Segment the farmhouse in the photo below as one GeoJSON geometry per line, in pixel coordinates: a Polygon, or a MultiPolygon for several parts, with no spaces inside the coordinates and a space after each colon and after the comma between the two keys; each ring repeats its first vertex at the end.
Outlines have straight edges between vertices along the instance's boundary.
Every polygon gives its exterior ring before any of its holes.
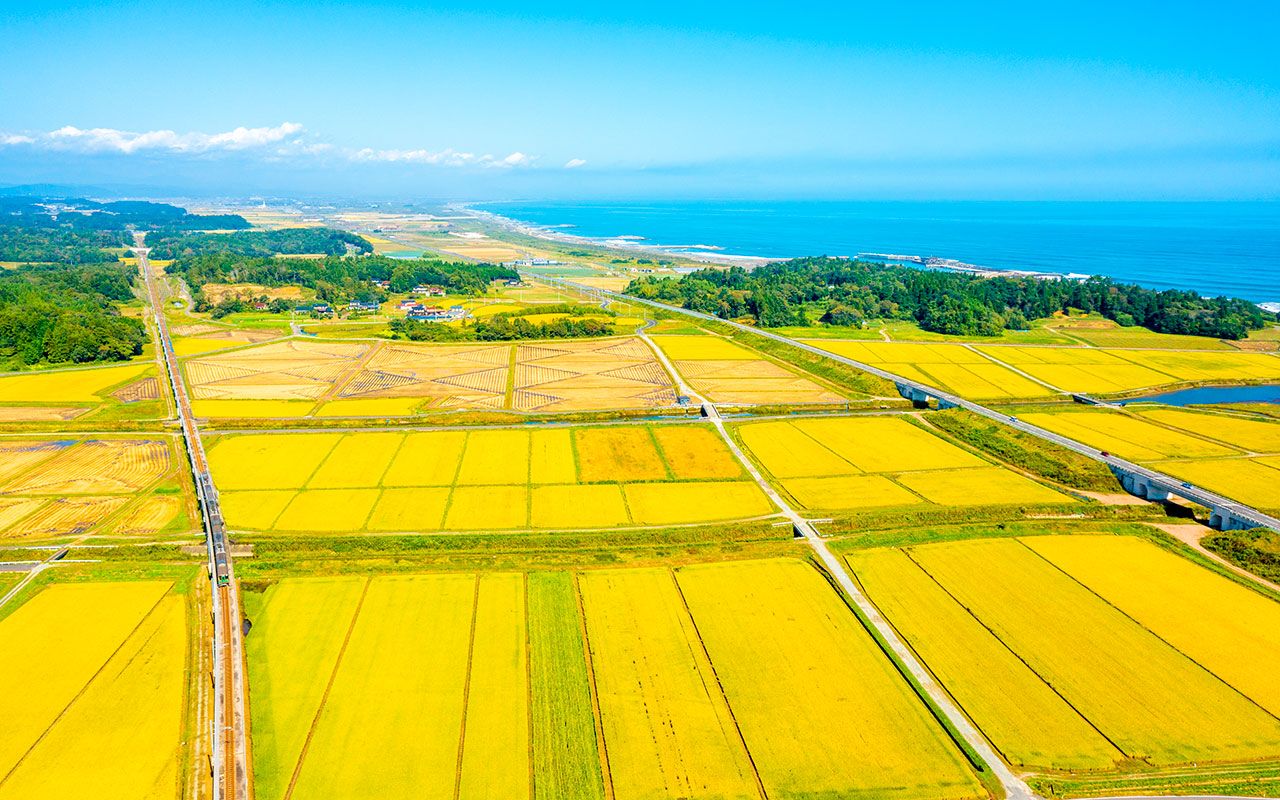
{"type": "Polygon", "coordinates": [[[374,312],[378,311],[380,307],[377,302],[367,301],[354,301],[347,304],[347,309],[351,311],[369,311],[374,312]]]}
{"type": "Polygon", "coordinates": [[[443,297],[447,293],[444,287],[436,285],[418,285],[411,292],[416,295],[431,297],[443,297]]]}
{"type": "Polygon", "coordinates": [[[418,321],[431,321],[438,322],[460,320],[466,316],[466,310],[461,305],[455,305],[446,310],[438,306],[418,307],[409,309],[407,315],[407,319],[418,321]]]}

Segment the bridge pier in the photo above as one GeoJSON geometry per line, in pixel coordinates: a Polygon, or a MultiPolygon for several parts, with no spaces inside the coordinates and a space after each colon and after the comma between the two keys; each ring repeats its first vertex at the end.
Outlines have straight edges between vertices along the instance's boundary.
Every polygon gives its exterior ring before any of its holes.
{"type": "Polygon", "coordinates": [[[1221,531],[1246,530],[1256,527],[1256,523],[1242,518],[1225,509],[1212,508],[1209,523],[1210,527],[1221,531]]]}
{"type": "Polygon", "coordinates": [[[895,383],[898,393],[905,399],[910,400],[915,408],[922,409],[927,408],[930,400],[936,400],[938,410],[955,407],[955,404],[922,389],[903,383],[895,383]]]}

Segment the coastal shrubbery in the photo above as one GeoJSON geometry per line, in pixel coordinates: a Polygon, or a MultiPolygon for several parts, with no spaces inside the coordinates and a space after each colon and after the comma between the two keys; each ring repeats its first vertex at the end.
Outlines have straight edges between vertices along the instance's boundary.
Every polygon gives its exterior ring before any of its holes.
{"type": "Polygon", "coordinates": [[[645,276],[632,281],[625,292],[639,297],[658,300],[727,319],[749,318],[762,327],[804,326],[818,320],[826,324],[855,327],[870,319],[911,319],[925,330],[954,335],[996,336],[1004,329],[1025,329],[1030,321],[1073,309],[1095,312],[1122,325],[1139,325],[1161,333],[1197,335],[1239,340],[1274,318],[1244,299],[1203,297],[1193,292],[1173,290],[1158,291],[1097,276],[1082,280],[1050,280],[1027,277],[989,277],[814,256],[771,264],[749,271],[742,268],[704,269],[676,278],[645,276]]]}
{"type": "Polygon", "coordinates": [[[150,256],[155,259],[171,260],[200,255],[223,254],[257,257],[268,257],[274,255],[324,254],[334,256],[372,253],[372,247],[366,239],[355,234],[330,228],[291,228],[267,231],[240,231],[232,233],[187,233],[171,230],[153,231],[147,235],[146,242],[152,249],[150,256]]]}

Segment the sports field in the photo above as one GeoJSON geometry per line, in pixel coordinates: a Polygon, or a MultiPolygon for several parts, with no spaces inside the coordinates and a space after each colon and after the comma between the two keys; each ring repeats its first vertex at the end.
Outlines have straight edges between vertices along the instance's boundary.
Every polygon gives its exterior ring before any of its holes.
{"type": "Polygon", "coordinates": [[[961,344],[902,343],[817,339],[803,341],[833,353],[882,368],[893,373],[961,396],[978,400],[1046,397],[1056,394],[1053,390],[985,357],[977,350],[961,344]]]}
{"type": "Polygon", "coordinates": [[[1127,758],[1160,766],[1273,759],[1280,755],[1280,721],[1273,715],[1277,697],[1267,664],[1280,657],[1279,604],[1146,542],[1135,538],[1097,535],[966,541],[850,553],[847,561],[871,598],[1009,762],[1040,770],[1102,770],[1127,758]]]}
{"type": "Polygon", "coordinates": [[[184,599],[165,581],[52,584],[0,621],[0,652],[8,654],[0,668],[0,797],[4,800],[39,800],[88,796],[121,799],[179,797],[184,754],[183,721],[186,693],[187,611],[184,599]]]}
{"type": "Polygon", "coordinates": [[[806,509],[835,510],[932,504],[945,505],[1037,504],[1071,502],[1069,497],[1003,467],[993,465],[900,417],[866,417],[807,419],[742,423],[734,431],[753,458],[795,502],[806,509]]]}
{"type": "Polygon", "coordinates": [[[774,560],[692,567],[596,570],[579,573],[446,574],[285,580],[246,595],[247,611],[256,622],[248,645],[256,797],[271,800],[371,793],[375,796],[529,798],[725,798],[882,796],[945,800],[986,796],[958,750],[823,578],[802,561],[774,560]]]}
{"type": "Polygon", "coordinates": [[[186,521],[186,496],[176,488],[181,484],[173,452],[174,443],[168,438],[47,439],[27,438],[0,439],[0,539],[39,539],[97,533],[131,535],[156,533],[186,521]]]}
{"type": "Polygon", "coordinates": [[[210,444],[209,458],[230,527],[243,530],[293,532],[578,529],[677,524],[752,518],[774,513],[772,505],[709,426],[687,424],[453,431],[254,434],[217,436],[210,444]]]}
{"type": "Polygon", "coordinates": [[[695,391],[718,403],[749,405],[838,403],[844,400],[842,396],[805,377],[764,358],[759,353],[722,338],[713,336],[657,335],[650,337],[664,352],[678,371],[695,391]]]}

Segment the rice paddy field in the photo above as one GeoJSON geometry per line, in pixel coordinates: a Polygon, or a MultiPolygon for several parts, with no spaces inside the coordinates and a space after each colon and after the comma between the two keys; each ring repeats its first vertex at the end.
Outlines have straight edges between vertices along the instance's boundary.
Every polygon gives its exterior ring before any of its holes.
{"type": "Polygon", "coordinates": [[[1276,717],[1277,692],[1268,667],[1280,654],[1280,603],[1140,538],[1109,535],[1045,535],[1020,538],[975,540],[847,552],[846,559],[864,590],[1009,764],[1035,771],[1081,775],[1177,767],[1187,772],[1223,764],[1273,761],[1280,756],[1280,719],[1276,717]]]}
{"type": "Polygon", "coordinates": [[[803,561],[776,559],[683,567],[523,573],[511,572],[285,579],[246,594],[246,609],[256,622],[248,647],[256,797],[266,799],[348,796],[618,798],[800,798],[868,796],[946,800],[987,796],[962,754],[821,575],[803,561]]]}
{"type": "Polygon", "coordinates": [[[0,652],[7,653],[0,670],[0,798],[7,800],[39,800],[90,796],[122,800],[181,797],[188,759],[184,737],[184,712],[188,690],[189,612],[186,599],[170,581],[73,582],[48,584],[0,620],[0,652]]]}
{"type": "Polygon", "coordinates": [[[713,402],[737,405],[812,404],[844,403],[845,398],[833,390],[764,358],[761,354],[723,338],[706,335],[693,336],[659,334],[650,337],[664,352],[692,388],[713,402]]]}
{"type": "Polygon", "coordinates": [[[571,427],[533,430],[492,429],[391,432],[228,434],[213,438],[206,447],[229,527],[237,530],[272,532],[404,532],[598,528],[684,524],[753,518],[776,513],[770,502],[710,426],[687,424],[571,427]]]}
{"type": "Polygon", "coordinates": [[[981,351],[961,344],[910,343],[818,339],[805,341],[830,352],[879,367],[903,377],[910,378],[964,397],[982,400],[1028,399],[1054,396],[1054,391],[983,355],[981,351]]]}
{"type": "Polygon", "coordinates": [[[534,344],[420,345],[396,342],[346,342],[294,339],[187,359],[185,369],[197,415],[212,417],[397,416],[438,409],[481,409],[547,412],[671,407],[677,402],[671,379],[644,341],[630,336],[595,340],[567,340],[534,344]]]}
{"type": "Polygon", "coordinates": [[[38,371],[0,375],[0,422],[61,421],[94,415],[108,407],[137,405],[138,410],[153,417],[162,417],[163,407],[159,402],[143,403],[139,401],[158,401],[160,393],[154,363],[137,362],[118,366],[38,371]]]}
{"type": "Polygon", "coordinates": [[[1106,394],[1124,392],[1186,382],[1272,380],[1280,378],[1280,357],[1265,353],[1201,351],[1145,350],[1017,346],[976,346],[979,351],[1064,391],[1106,394]]]}
{"type": "Polygon", "coordinates": [[[11,543],[99,534],[136,536],[187,532],[191,526],[189,483],[175,456],[177,443],[171,438],[73,438],[61,439],[0,437],[0,541],[11,543]]]}
{"type": "Polygon", "coordinates": [[[843,510],[932,505],[950,506],[1059,504],[1073,502],[1070,497],[1001,466],[995,465],[900,417],[876,416],[855,418],[835,417],[752,422],[735,425],[734,432],[752,458],[797,505],[808,510],[843,510]]]}

